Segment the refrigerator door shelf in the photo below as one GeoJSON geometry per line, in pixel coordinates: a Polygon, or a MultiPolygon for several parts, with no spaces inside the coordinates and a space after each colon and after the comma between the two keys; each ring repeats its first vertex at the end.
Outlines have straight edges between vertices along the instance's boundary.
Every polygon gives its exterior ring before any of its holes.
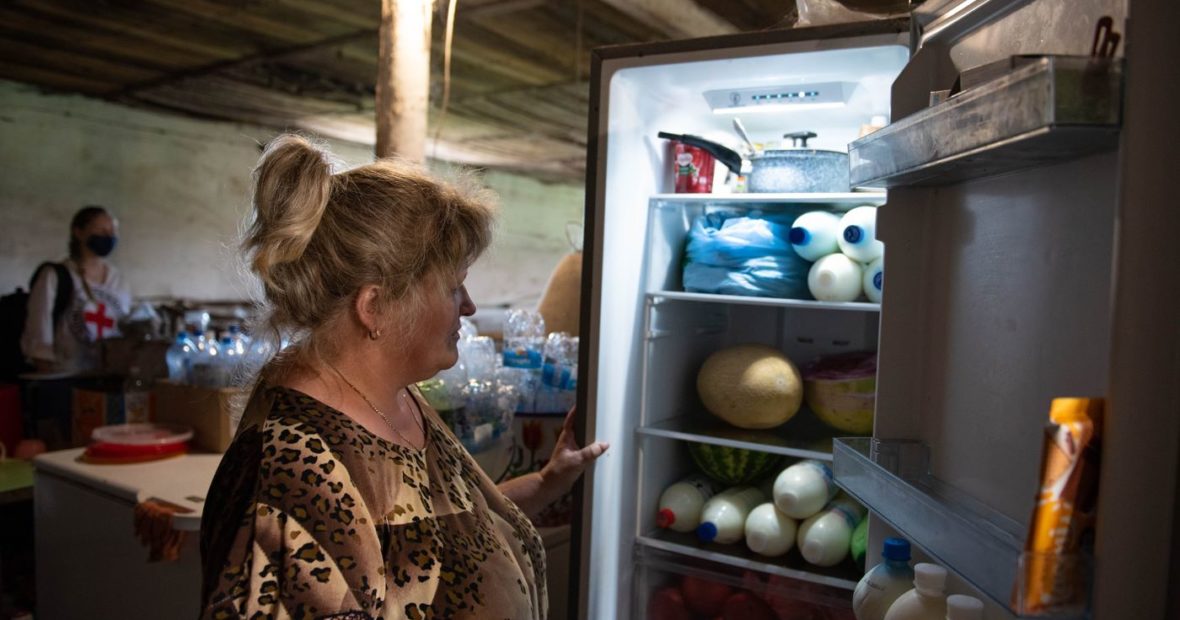
{"type": "MultiPolygon", "coordinates": [[[[928,473],[929,450],[922,442],[866,438],[840,438],[835,440],[833,470],[838,485],[940,563],[959,574],[974,587],[1006,609],[1011,609],[1011,599],[1025,555],[1022,550],[1026,528],[928,473]]],[[[1075,565],[1083,568],[1088,563],[1079,561],[1075,565]]]]}
{"type": "Polygon", "coordinates": [[[637,537],[637,555],[662,551],[665,557],[687,566],[705,561],[749,571],[821,585],[845,591],[844,595],[850,600],[849,592],[853,591],[862,574],[850,560],[833,567],[817,567],[805,562],[796,548],[784,556],[775,558],[763,557],[748,550],[743,542],[726,545],[700,542],[694,534],[679,533],[668,530],[657,530],[637,537]]]}
{"type": "Polygon", "coordinates": [[[815,418],[814,414],[805,407],[782,427],[761,431],[743,431],[727,425],[704,413],[696,415],[685,415],[639,427],[636,432],[645,437],[694,442],[743,449],[792,457],[832,461],[832,436],[838,432],[826,427],[815,418]]]}
{"type": "Polygon", "coordinates": [[[936,106],[923,110],[849,144],[852,184],[892,187],[945,184],[1074,159],[1117,148],[1121,120],[1122,62],[1065,56],[1046,56],[936,106]]]}

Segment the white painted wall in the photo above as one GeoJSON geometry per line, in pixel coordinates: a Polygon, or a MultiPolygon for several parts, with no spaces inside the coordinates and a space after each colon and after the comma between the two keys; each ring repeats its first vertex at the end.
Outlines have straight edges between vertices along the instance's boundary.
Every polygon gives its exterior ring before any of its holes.
{"type": "MultiPolygon", "coordinates": [[[[100,204],[109,207],[119,219],[121,240],[112,260],[126,274],[137,297],[169,295],[200,299],[242,299],[248,297],[249,281],[238,266],[234,239],[249,207],[250,174],[259,154],[259,145],[276,133],[273,129],[240,124],[197,120],[149,112],[78,96],[47,95],[27,86],[0,80],[0,294],[24,284],[38,262],[65,256],[69,218],[83,204],[100,204]]],[[[471,272],[468,286],[476,302],[488,308],[505,304],[532,304],[538,298],[552,269],[567,250],[565,223],[582,219],[583,191],[582,186],[545,184],[523,177],[488,171],[483,178],[500,196],[502,212],[495,244],[471,272]]],[[[372,147],[329,141],[330,147],[348,165],[372,161],[372,147]]]]}

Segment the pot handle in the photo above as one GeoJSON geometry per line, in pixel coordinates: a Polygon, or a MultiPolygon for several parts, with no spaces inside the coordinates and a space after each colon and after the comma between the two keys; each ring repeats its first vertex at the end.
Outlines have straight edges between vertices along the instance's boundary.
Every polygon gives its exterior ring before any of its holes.
{"type": "Polygon", "coordinates": [[[782,138],[791,140],[792,146],[798,148],[806,148],[808,139],[817,137],[816,133],[809,131],[803,131],[784,134],[782,138]]]}
{"type": "Polygon", "coordinates": [[[676,134],[660,131],[657,137],[681,142],[685,144],[703,149],[719,161],[735,174],[740,173],[742,161],[741,155],[735,151],[717,143],[696,136],[685,134],[676,134]]]}

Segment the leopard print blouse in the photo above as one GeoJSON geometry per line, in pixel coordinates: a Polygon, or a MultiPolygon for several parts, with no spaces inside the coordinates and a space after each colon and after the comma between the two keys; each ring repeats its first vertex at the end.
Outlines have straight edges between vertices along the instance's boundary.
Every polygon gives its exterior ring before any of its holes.
{"type": "Polygon", "coordinates": [[[338,411],[296,390],[275,386],[258,388],[252,398],[240,429],[216,473],[207,498],[201,532],[203,571],[202,618],[278,618],[541,619],[547,615],[544,552],[537,532],[517,507],[502,495],[418,393],[414,395],[426,422],[427,445],[421,452],[377,437],[338,411]]]}

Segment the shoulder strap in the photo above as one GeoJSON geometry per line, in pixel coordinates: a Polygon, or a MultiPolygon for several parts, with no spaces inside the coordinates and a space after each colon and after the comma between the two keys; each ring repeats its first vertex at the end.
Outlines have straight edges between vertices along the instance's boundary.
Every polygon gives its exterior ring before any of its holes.
{"type": "Polygon", "coordinates": [[[29,287],[30,292],[43,269],[52,268],[56,274],[57,283],[52,314],[55,327],[61,317],[72,302],[74,293],[72,277],[67,267],[63,263],[44,262],[37,267],[30,280],[29,287]]]}

